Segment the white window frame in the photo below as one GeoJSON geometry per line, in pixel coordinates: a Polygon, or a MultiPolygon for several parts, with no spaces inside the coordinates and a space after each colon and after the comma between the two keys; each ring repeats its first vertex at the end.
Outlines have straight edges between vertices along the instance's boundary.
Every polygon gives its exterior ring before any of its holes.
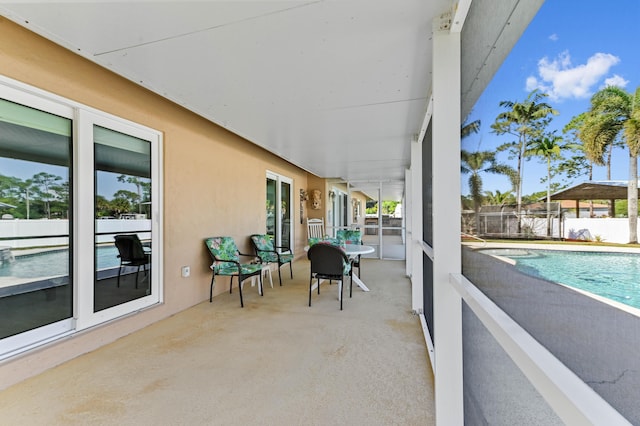
{"type": "MultiPolygon", "coordinates": [[[[78,113],[78,140],[83,142],[77,144],[77,152],[78,176],[87,176],[75,184],[78,199],[94,200],[95,177],[94,162],[94,125],[99,126],[151,142],[152,159],[151,176],[152,219],[151,236],[153,247],[151,255],[151,291],[149,295],[96,312],[94,312],[94,285],[79,285],[77,289],[78,313],[77,329],[81,330],[131,313],[158,303],[162,301],[162,288],[160,284],[161,272],[160,263],[162,248],[159,237],[160,229],[160,209],[157,205],[161,203],[159,160],[162,136],[160,132],[104,113],[80,109],[78,113]]],[[[75,203],[76,219],[75,224],[77,229],[75,243],[79,249],[76,257],[76,276],[81,277],[93,277],[95,269],[94,261],[95,237],[95,221],[94,202],[89,203],[75,203]]]]}

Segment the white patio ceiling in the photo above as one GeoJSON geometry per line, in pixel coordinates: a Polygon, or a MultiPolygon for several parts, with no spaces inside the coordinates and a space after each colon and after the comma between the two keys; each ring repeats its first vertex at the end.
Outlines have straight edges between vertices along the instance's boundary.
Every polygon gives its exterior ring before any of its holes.
{"type": "MultiPolygon", "coordinates": [[[[150,1],[84,1],[60,1],[0,2],[0,13],[29,29],[177,103],[318,176],[356,182],[358,188],[375,193],[380,181],[395,183],[385,186],[384,199],[401,199],[405,170],[410,164],[410,143],[423,124],[430,95],[430,77],[432,66],[432,20],[455,7],[451,0],[420,0],[150,1]]],[[[471,2],[463,36],[463,117],[472,106],[543,0],[464,0],[458,9],[458,26],[471,2]]]]}

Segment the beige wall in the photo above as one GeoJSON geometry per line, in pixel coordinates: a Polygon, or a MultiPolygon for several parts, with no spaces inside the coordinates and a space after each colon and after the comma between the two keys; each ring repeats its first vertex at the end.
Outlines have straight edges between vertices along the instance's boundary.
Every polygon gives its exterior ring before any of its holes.
{"type": "MultiPolygon", "coordinates": [[[[163,272],[164,304],[70,337],[0,364],[0,389],[109,342],[207,299],[210,280],[209,257],[202,240],[213,235],[228,235],[235,238],[242,251],[249,251],[249,234],[264,232],[266,225],[265,198],[266,170],[284,175],[294,180],[294,196],[298,198],[299,190],[309,188],[308,181],[320,186],[323,181],[231,133],[144,89],[0,17],[0,73],[4,76],[164,132],[164,247],[163,272]],[[179,268],[185,265],[191,265],[191,276],[182,279],[179,268]]],[[[307,228],[300,224],[299,209],[294,209],[296,256],[303,257],[307,228]]],[[[219,279],[214,294],[218,294],[228,289],[228,281],[219,279]]]]}

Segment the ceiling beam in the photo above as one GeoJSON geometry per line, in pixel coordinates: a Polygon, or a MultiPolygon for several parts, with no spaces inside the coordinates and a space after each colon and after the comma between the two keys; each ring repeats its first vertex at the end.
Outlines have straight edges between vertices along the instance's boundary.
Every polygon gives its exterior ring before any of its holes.
{"type": "Polygon", "coordinates": [[[461,0],[454,5],[454,14],[452,20],[450,32],[461,32],[472,2],[474,0],[461,0]]]}

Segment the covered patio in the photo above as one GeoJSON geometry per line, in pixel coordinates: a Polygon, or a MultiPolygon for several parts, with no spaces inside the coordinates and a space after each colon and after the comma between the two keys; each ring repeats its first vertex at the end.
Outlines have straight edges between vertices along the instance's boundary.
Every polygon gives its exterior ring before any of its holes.
{"type": "MultiPolygon", "coordinates": [[[[61,141],[24,180],[65,158],[59,174],[70,184],[66,202],[73,221],[63,235],[68,241],[74,290],[67,298],[64,318],[3,340],[6,356],[0,360],[0,410],[3,422],[14,424],[429,424],[451,425],[487,424],[485,413],[522,418],[532,411],[503,403],[506,415],[493,404],[468,410],[463,354],[480,352],[482,342],[462,342],[469,307],[550,408],[567,424],[613,424],[618,415],[489,300],[462,273],[460,241],[460,125],[544,0],[379,1],[169,2],[12,2],[0,6],[0,100],[11,110],[35,119],[28,122],[4,120],[7,128],[45,135],[44,146],[61,141]],[[100,197],[118,193],[100,186],[101,160],[115,158],[118,172],[141,152],[147,173],[127,176],[150,186],[152,262],[151,291],[143,297],[100,311],[95,307],[96,248],[101,232],[95,224],[100,197]],[[314,216],[335,227],[352,226],[356,216],[364,227],[365,199],[403,201],[405,263],[366,259],[362,276],[371,292],[356,291],[340,312],[335,288],[325,286],[311,308],[307,306],[308,271],[303,248],[307,243],[303,219],[314,216]],[[286,241],[296,257],[294,277],[260,296],[247,286],[244,310],[222,279],[209,303],[210,261],[202,240],[214,236],[231,236],[242,251],[249,251],[249,234],[269,232],[271,218],[276,239],[286,241]],[[314,211],[304,200],[303,193],[322,191],[322,207],[314,211]]],[[[479,386],[483,392],[497,388],[494,374],[479,386]]],[[[11,150],[1,158],[18,161],[11,150]]],[[[23,311],[35,315],[39,311],[28,305],[23,311]]]]}
{"type": "Polygon", "coordinates": [[[356,288],[351,299],[345,299],[343,312],[338,311],[337,287],[322,283],[320,296],[314,293],[313,306],[307,307],[308,263],[307,259],[294,262],[294,279],[284,278],[282,287],[266,285],[264,297],[260,297],[248,280],[245,284],[245,309],[239,309],[237,292],[221,294],[212,303],[204,302],[5,390],[0,395],[0,411],[6,424],[117,424],[303,424],[312,425],[341,424],[363,425],[416,424],[435,424],[433,377],[419,317],[410,311],[411,286],[409,279],[403,277],[404,262],[364,259],[363,277],[372,291],[366,293],[356,288]]]}

